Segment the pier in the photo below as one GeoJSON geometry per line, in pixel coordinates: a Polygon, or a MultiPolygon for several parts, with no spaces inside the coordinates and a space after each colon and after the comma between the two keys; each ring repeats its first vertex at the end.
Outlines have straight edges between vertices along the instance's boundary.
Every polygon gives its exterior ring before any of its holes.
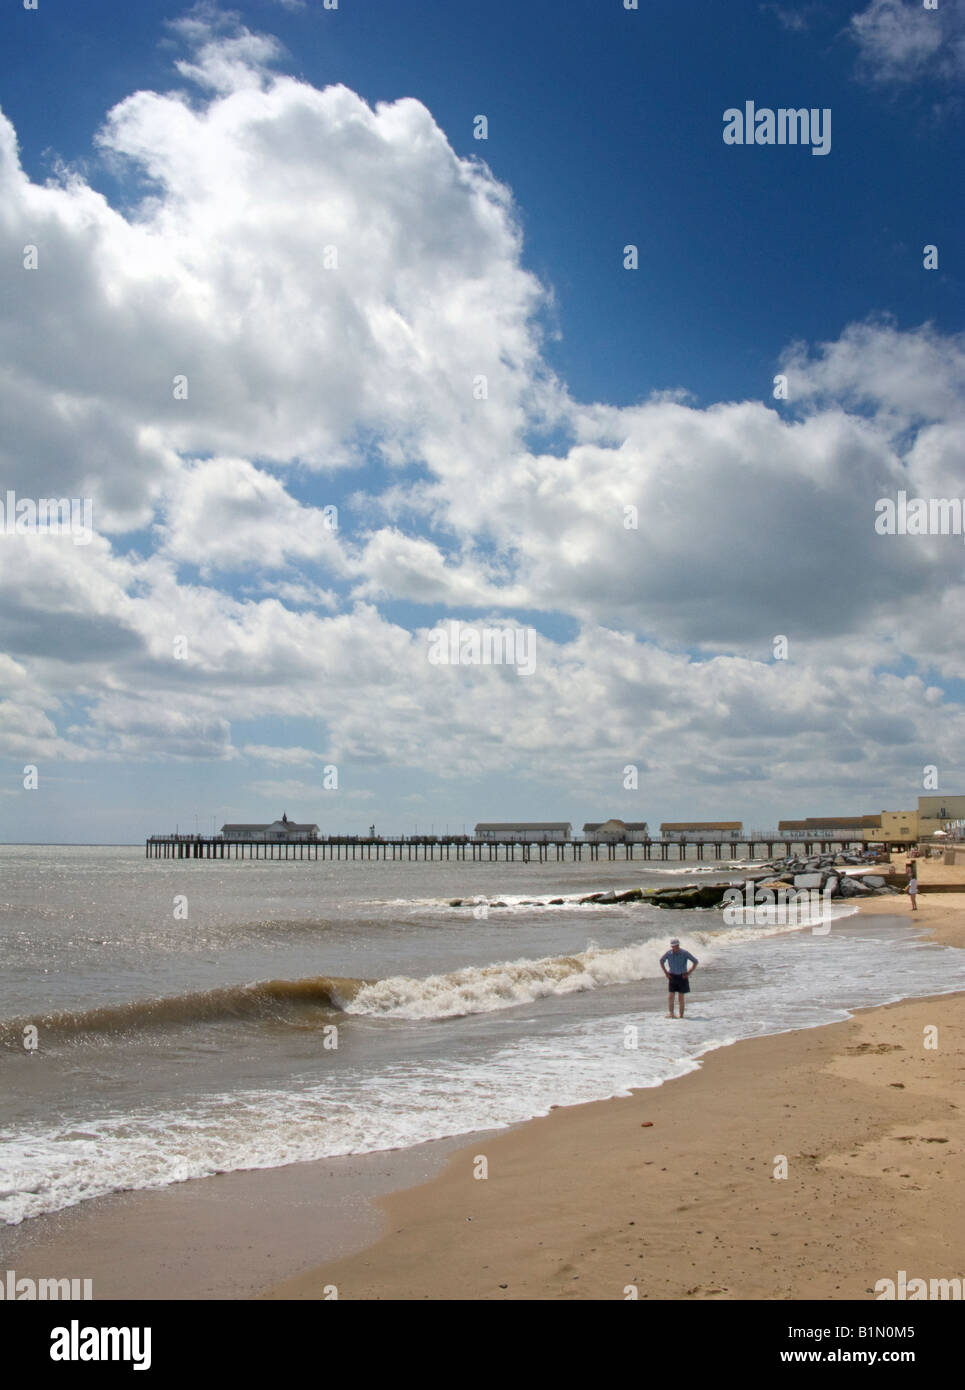
{"type": "Polygon", "coordinates": [[[666,862],[693,861],[687,851],[696,849],[696,862],[752,858],[769,859],[802,851],[807,855],[862,851],[877,848],[885,852],[891,845],[861,840],[790,840],[777,836],[744,840],[710,841],[648,840],[610,843],[579,840],[541,842],[474,840],[464,837],[414,837],[394,839],[347,837],[236,840],[224,837],[174,834],[150,836],[145,843],[146,859],[288,860],[331,861],[343,860],[507,862],[567,862],[633,860],[666,862]]]}

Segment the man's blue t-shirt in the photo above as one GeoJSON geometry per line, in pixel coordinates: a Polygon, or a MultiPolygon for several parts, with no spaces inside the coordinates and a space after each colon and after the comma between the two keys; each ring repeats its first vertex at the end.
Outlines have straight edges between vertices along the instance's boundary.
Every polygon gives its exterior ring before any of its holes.
{"type": "Polygon", "coordinates": [[[665,965],[670,974],[686,974],[687,962],[693,962],[694,966],[699,965],[697,959],[687,951],[680,949],[666,951],[661,958],[661,965],[665,965]]]}

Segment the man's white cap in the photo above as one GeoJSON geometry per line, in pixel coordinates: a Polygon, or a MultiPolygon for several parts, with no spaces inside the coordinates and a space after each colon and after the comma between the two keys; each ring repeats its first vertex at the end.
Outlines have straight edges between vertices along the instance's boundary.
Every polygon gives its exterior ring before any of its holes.
{"type": "Polygon", "coordinates": [[[680,944],[679,939],[675,938],[673,938],[670,943],[673,947],[673,945],[678,945],[680,944]]]}

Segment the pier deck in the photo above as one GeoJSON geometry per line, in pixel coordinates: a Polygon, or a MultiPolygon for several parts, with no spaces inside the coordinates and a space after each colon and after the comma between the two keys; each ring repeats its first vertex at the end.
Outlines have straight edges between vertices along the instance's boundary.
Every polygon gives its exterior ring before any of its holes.
{"type": "Polygon", "coordinates": [[[748,841],[671,841],[651,840],[627,843],[597,843],[580,840],[557,842],[483,841],[462,838],[352,839],[341,837],[285,840],[236,840],[201,836],[159,835],[145,841],[145,857],[154,859],[377,860],[434,862],[453,859],[471,862],[566,862],[632,860],[678,862],[689,858],[688,851],[695,848],[697,861],[760,857],[770,859],[782,853],[787,857],[799,849],[808,855],[838,851],[867,851],[871,842],[849,840],[789,841],[778,838],[748,841]]]}

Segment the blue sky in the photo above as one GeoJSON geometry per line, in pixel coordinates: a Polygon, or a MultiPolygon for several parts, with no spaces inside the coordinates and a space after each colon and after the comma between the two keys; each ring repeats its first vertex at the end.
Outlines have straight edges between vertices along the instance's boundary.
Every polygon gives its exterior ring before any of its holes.
{"type": "MultiPolygon", "coordinates": [[[[938,276],[922,277],[919,249],[927,239],[950,247],[960,227],[963,128],[952,112],[936,115],[946,84],[925,83],[906,91],[872,90],[855,80],[856,48],[847,21],[864,7],[854,4],[781,7],[805,16],[806,29],[786,29],[775,6],[740,0],[725,5],[648,2],[636,13],[614,3],[492,0],[484,9],[394,0],[348,1],[332,12],[309,0],[301,11],[268,2],[233,7],[251,27],[274,33],[289,50],[284,69],[317,86],[343,82],[371,103],[415,95],[428,106],[458,155],[482,157],[515,194],[525,235],[524,261],[555,291],[560,341],[547,345],[547,357],[580,397],[627,405],[656,390],[686,388],[701,402],[769,395],[773,363],[792,335],[814,341],[835,338],[847,323],[873,312],[892,314],[903,328],[929,320],[952,332],[962,326],[962,281],[950,261],[938,276]],[[721,149],[721,112],[750,98],[760,106],[833,107],[833,158],[782,149],[721,149]],[[628,276],[621,266],[626,243],[638,244],[643,272],[628,276]],[[473,140],[473,115],[489,117],[489,140],[473,140]]],[[[173,46],[162,24],[187,12],[180,2],[133,6],[97,0],[82,7],[50,4],[34,16],[8,6],[0,16],[3,47],[21,58],[3,78],[3,107],[18,129],[26,169],[43,179],[52,157],[89,161],[92,137],[110,106],[138,87],[169,88],[173,46]]],[[[96,163],[90,165],[91,184],[118,198],[124,191],[96,163]]]]}
{"type": "Polygon", "coordinates": [[[19,496],[93,496],[97,543],[0,535],[12,598],[0,636],[0,749],[7,757],[0,837],[129,840],[175,824],[294,815],[333,831],[510,819],[775,819],[915,805],[923,763],[937,763],[956,792],[963,664],[951,637],[961,601],[962,539],[874,536],[874,499],[905,485],[925,496],[959,494],[963,412],[961,110],[965,22],[959,0],[931,12],[909,0],[838,4],[508,3],[289,3],[66,6],[45,0],[36,12],[3,8],[0,107],[18,140],[20,172],[7,162],[4,471],[19,496]],[[537,673],[424,666],[425,629],[450,618],[534,628],[544,655],[537,673]],[[751,100],[759,107],[831,109],[831,148],[723,144],[723,112],[751,100]],[[341,266],[328,281],[318,265],[326,237],[338,235],[341,266]],[[171,404],[165,372],[190,376],[191,405],[171,404]],[[623,792],[624,764],[649,769],[640,793],[623,792]],[[320,796],[320,767],[339,765],[340,793],[320,796]],[[473,415],[474,352],[490,393],[473,415]],[[183,631],[192,655],[177,668],[164,653],[183,631]],[[791,638],[788,669],[770,660],[777,633],[791,638]],[[21,268],[23,246],[40,244],[36,281],[21,268]],[[339,507],[339,530],[326,535],[319,508],[339,507]],[[792,382],[787,402],[771,393],[779,371],[792,382]],[[37,791],[21,787],[26,764],[41,769],[37,791]],[[639,269],[624,269],[625,245],[639,247],[639,269]],[[923,268],[925,245],[938,246],[938,269],[923,268]],[[346,99],[312,97],[340,84],[346,99]]]}

